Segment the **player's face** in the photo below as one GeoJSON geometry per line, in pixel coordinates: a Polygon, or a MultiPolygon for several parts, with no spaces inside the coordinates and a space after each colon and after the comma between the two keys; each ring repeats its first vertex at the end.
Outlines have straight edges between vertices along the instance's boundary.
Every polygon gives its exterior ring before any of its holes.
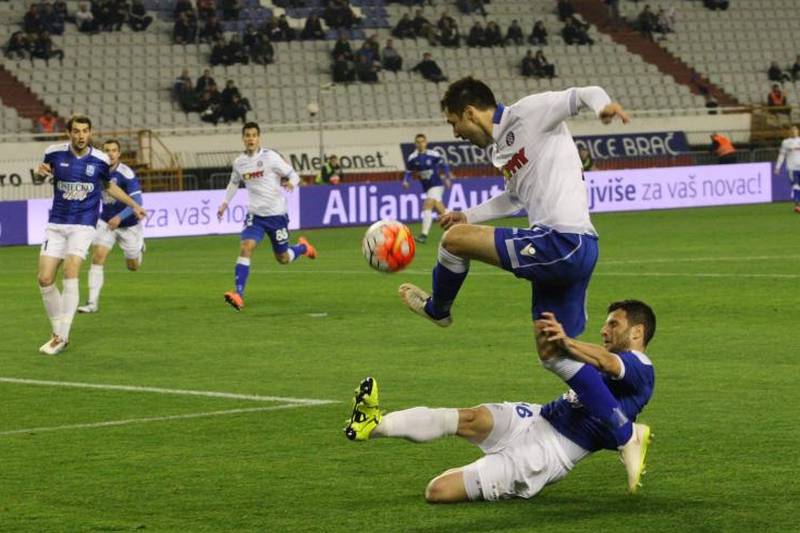
{"type": "Polygon", "coordinates": [[[458,139],[463,139],[483,148],[487,147],[492,141],[491,136],[486,134],[477,122],[477,115],[474,107],[468,106],[461,115],[456,114],[448,111],[446,114],[447,122],[452,126],[454,135],[458,139]]]}
{"type": "Polygon", "coordinates": [[[800,129],[799,129],[796,127],[792,127],[791,130],[791,135],[792,137],[796,137],[800,136],[800,129]]]}
{"type": "Polygon", "coordinates": [[[103,146],[103,150],[109,158],[111,163],[111,166],[115,166],[119,161],[120,157],[120,150],[116,143],[108,143],[103,146]]]}
{"type": "Polygon", "coordinates": [[[260,145],[260,136],[258,131],[254,128],[249,128],[244,131],[243,138],[243,142],[246,150],[252,152],[258,149],[260,145]]]}
{"type": "Polygon", "coordinates": [[[612,352],[626,351],[630,349],[631,341],[631,328],[625,310],[618,309],[609,314],[604,325],[601,330],[601,334],[603,341],[603,346],[608,350],[612,352]]]}
{"type": "Polygon", "coordinates": [[[69,132],[69,135],[73,149],[77,152],[81,152],[86,149],[91,139],[91,130],[88,124],[77,122],[73,122],[72,126],[69,132]]]}
{"type": "Polygon", "coordinates": [[[427,148],[427,139],[424,137],[417,137],[415,140],[415,145],[418,152],[420,153],[424,152],[427,148]]]}

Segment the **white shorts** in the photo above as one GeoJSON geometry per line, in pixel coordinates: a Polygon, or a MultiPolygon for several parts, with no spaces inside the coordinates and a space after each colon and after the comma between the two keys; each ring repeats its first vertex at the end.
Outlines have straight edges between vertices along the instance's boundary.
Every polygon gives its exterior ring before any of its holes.
{"type": "Polygon", "coordinates": [[[68,255],[78,256],[82,259],[86,258],[88,250],[96,231],[94,227],[86,225],[72,224],[60,224],[48,223],[46,227],[45,237],[40,249],[40,255],[53,257],[63,259],[68,255]]]}
{"type": "Polygon", "coordinates": [[[559,433],[540,415],[541,405],[519,402],[509,403],[483,404],[493,414],[494,424],[491,434],[479,446],[486,455],[463,468],[465,488],[470,499],[491,501],[516,497],[531,498],[547,485],[561,480],[588,452],[559,433]]]}
{"type": "Polygon", "coordinates": [[[443,197],[444,190],[444,186],[436,186],[428,189],[426,199],[430,199],[441,202],[443,197]]]}
{"type": "Polygon", "coordinates": [[[141,252],[144,243],[142,225],[138,224],[132,226],[119,228],[113,230],[109,229],[107,222],[102,220],[98,220],[97,227],[97,231],[92,244],[102,246],[112,250],[114,243],[118,241],[126,259],[137,259],[141,252]]]}

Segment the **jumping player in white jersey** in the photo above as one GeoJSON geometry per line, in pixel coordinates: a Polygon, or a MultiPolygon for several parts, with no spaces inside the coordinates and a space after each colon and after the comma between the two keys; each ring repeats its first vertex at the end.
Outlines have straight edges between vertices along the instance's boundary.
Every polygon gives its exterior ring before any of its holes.
{"type": "MultiPolygon", "coordinates": [[[[96,313],[99,309],[99,298],[104,282],[104,265],[110,252],[117,242],[120,246],[126,260],[126,265],[129,271],[137,271],[141,266],[144,249],[143,226],[132,213],[132,209],[107,194],[103,194],[102,200],[103,206],[93,242],[92,262],[88,276],[89,295],[86,305],[78,307],[78,313],[96,313]]],[[[134,171],[128,166],[120,162],[121,150],[119,140],[110,139],[103,142],[103,149],[110,161],[110,181],[121,188],[140,205],[143,204],[140,184],[134,171]]]]}
{"type": "Polygon", "coordinates": [[[433,290],[431,295],[409,282],[398,287],[401,297],[409,309],[444,328],[452,324],[450,309],[467,275],[470,260],[475,259],[506,270],[530,282],[532,290],[532,315],[538,355],[543,365],[564,380],[578,395],[591,414],[605,423],[615,436],[619,449],[628,448],[622,456],[633,458],[625,465],[630,479],[638,477],[635,457],[643,448],[641,437],[603,381],[596,369],[572,359],[554,349],[536,324],[545,311],[554,313],[564,325],[567,335],[577,337],[583,332],[586,322],[586,293],[598,255],[597,234],[590,221],[587,195],[579,154],[565,121],[585,107],[590,109],[607,125],[617,116],[626,124],[629,120],[621,105],[612,102],[604,90],[598,87],[587,87],[530,95],[509,106],[497,103],[491,90],[484,82],[468,77],[451,84],[442,101],[442,108],[457,137],[486,148],[494,166],[503,171],[506,190],[501,194],[465,212],[451,212],[442,216],[440,223],[446,230],[439,247],[438,262],[433,272],[433,290]],[[530,229],[477,225],[482,222],[512,215],[521,209],[527,210],[530,229]]]}
{"type": "Polygon", "coordinates": [[[276,260],[282,264],[291,263],[303,255],[311,259],[316,259],[316,250],[303,236],[299,237],[297,245],[289,246],[289,239],[287,206],[282,189],[290,191],[299,184],[300,178],[291,166],[276,152],[261,147],[259,125],[254,122],[247,122],[242,129],[245,152],[234,160],[230,181],[225,194],[225,198],[218,210],[218,219],[222,219],[229,203],[237,192],[241,182],[245,184],[249,197],[248,211],[241,237],[240,254],[235,265],[235,290],[224,293],[225,301],[238,311],[244,307],[244,294],[253,251],[266,234],[270,238],[276,260]]]}
{"type": "Polygon", "coordinates": [[[40,352],[53,355],[60,353],[67,346],[72,323],[79,301],[78,281],[80,268],[95,234],[102,188],[109,195],[131,208],[136,218],[141,219],[146,216],[145,211],[117,185],[109,180],[109,159],[103,152],[91,146],[91,120],[85,116],[74,116],[66,123],[70,142],[54,144],[46,149],[43,163],[38,166],[36,172],[41,178],[53,179],[54,197],[44,241],[41,247],[38,270],[38,281],[46,312],[51,323],[53,333],[50,340],[40,347],[40,352]],[[64,266],[63,277],[63,295],[55,285],[55,278],[62,262],[64,266]]]}
{"type": "Polygon", "coordinates": [[[794,211],[800,215],[800,131],[796,126],[791,128],[791,136],[783,140],[780,149],[778,158],[775,165],[775,173],[778,174],[782,165],[786,161],[787,172],[792,186],[792,198],[795,205],[794,211]]]}
{"type": "MultiPolygon", "coordinates": [[[[480,447],[485,456],[470,464],[445,471],[428,484],[424,495],[429,502],[439,503],[533,497],[545,486],[563,479],[578,461],[601,449],[615,450],[616,437],[603,422],[593,416],[572,390],[546,405],[522,402],[484,404],[474,408],[454,409],[419,407],[383,414],[380,409],[377,382],[367,377],[356,390],[353,410],[344,434],[350,439],[360,441],[382,437],[404,438],[413,442],[426,442],[446,436],[457,435],[480,447]]],[[[634,421],[653,395],[655,376],[652,363],[644,352],[655,332],[656,322],[652,308],[637,300],[626,300],[610,304],[606,321],[601,331],[603,346],[578,341],[569,337],[555,315],[545,312],[539,323],[548,343],[574,360],[590,365],[598,371],[628,418],[634,421]]],[[[634,424],[642,432],[645,445],[642,453],[636,456],[638,476],[628,479],[628,490],[634,494],[638,489],[651,436],[646,425],[634,424]]]]}

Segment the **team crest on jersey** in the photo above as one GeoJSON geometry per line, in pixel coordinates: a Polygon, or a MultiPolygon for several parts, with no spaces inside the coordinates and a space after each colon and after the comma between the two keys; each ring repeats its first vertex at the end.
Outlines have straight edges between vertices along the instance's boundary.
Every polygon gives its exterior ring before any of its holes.
{"type": "Polygon", "coordinates": [[[506,142],[507,146],[512,146],[515,140],[515,135],[513,132],[509,132],[506,136],[506,142]]]}
{"type": "Polygon", "coordinates": [[[263,161],[259,160],[257,161],[257,165],[259,168],[263,166],[263,161]]]}
{"type": "Polygon", "coordinates": [[[94,165],[87,165],[86,168],[86,175],[90,177],[94,175],[95,171],[95,169],[94,165]]]}

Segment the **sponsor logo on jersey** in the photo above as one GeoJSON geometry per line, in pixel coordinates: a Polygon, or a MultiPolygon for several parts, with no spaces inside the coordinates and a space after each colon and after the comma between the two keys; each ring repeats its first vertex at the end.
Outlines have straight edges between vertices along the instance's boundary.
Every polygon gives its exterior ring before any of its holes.
{"type": "Polygon", "coordinates": [[[528,160],[525,154],[525,148],[521,147],[503,167],[503,173],[506,179],[509,179],[514,176],[524,165],[528,163],[528,160]]]}
{"type": "Polygon", "coordinates": [[[64,200],[73,201],[83,201],[88,195],[94,191],[95,186],[93,183],[73,182],[68,182],[58,181],[57,186],[58,190],[62,192],[62,196],[64,200]]]}
{"type": "Polygon", "coordinates": [[[69,167],[69,163],[63,162],[61,162],[60,165],[62,167],[67,167],[67,168],[69,167]]]}
{"type": "Polygon", "coordinates": [[[244,173],[243,175],[243,179],[245,180],[249,180],[258,178],[263,177],[264,173],[263,169],[262,171],[250,172],[244,173]]]}
{"type": "Polygon", "coordinates": [[[86,171],[86,175],[90,177],[94,175],[95,171],[95,166],[93,165],[87,165],[86,168],[85,173],[86,171]]]}
{"type": "Polygon", "coordinates": [[[507,146],[510,146],[514,144],[515,139],[515,135],[512,131],[507,134],[505,139],[507,146]]]}

